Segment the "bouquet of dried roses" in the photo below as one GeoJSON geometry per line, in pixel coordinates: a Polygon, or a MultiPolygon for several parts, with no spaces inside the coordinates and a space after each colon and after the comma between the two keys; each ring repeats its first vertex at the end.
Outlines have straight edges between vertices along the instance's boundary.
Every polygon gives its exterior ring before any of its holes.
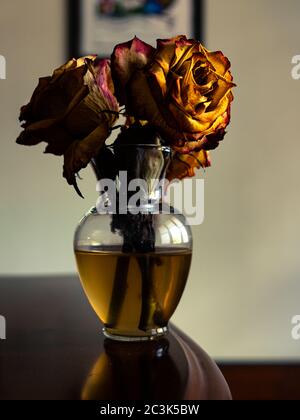
{"type": "Polygon", "coordinates": [[[126,116],[126,122],[121,128],[122,132],[119,141],[138,128],[155,130],[162,144],[170,146],[173,151],[173,158],[168,170],[167,178],[171,180],[194,176],[195,169],[210,166],[209,150],[216,148],[225,135],[225,130],[230,121],[230,108],[233,98],[232,89],[235,85],[230,71],[230,61],[220,52],[210,52],[196,40],[188,40],[184,35],[165,40],[158,40],[156,49],[137,38],[116,46],[110,59],[101,59],[94,55],[72,60],[54,71],[53,76],[41,78],[29,103],[21,109],[20,120],[24,129],[17,140],[19,144],[30,146],[46,141],[47,145],[45,152],[64,157],[64,165],[63,174],[70,185],[74,185],[79,194],[75,175],[94,159],[105,155],[105,144],[121,115],[126,116]]]}

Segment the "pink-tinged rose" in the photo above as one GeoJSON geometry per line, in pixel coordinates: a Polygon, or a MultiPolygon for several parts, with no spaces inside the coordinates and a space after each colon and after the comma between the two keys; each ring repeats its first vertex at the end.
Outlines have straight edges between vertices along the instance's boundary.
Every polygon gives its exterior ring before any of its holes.
{"type": "Polygon", "coordinates": [[[121,104],[126,105],[126,90],[131,78],[136,71],[144,69],[151,61],[156,51],[153,47],[135,37],[133,40],[116,46],[112,55],[112,68],[116,89],[116,94],[121,104]]]}
{"type": "Polygon", "coordinates": [[[75,175],[83,168],[87,166],[90,161],[99,151],[110,133],[111,128],[118,117],[119,105],[114,93],[114,86],[111,75],[110,60],[101,60],[94,56],[88,56],[71,60],[56,70],[51,77],[41,78],[38,86],[35,90],[29,104],[21,108],[20,121],[22,121],[24,130],[17,139],[17,143],[30,146],[44,142],[48,143],[45,152],[64,156],[64,175],[70,185],[74,185],[78,191],[75,175]]]}

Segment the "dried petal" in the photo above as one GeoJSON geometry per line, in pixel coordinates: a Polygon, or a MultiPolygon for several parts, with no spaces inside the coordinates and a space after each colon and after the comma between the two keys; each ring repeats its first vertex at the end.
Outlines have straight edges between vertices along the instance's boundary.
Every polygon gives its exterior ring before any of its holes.
{"type": "Polygon", "coordinates": [[[63,175],[71,186],[76,184],[75,174],[88,165],[92,158],[96,156],[99,152],[104,144],[105,141],[109,135],[109,127],[107,123],[99,126],[85,138],[81,140],[74,141],[65,152],[64,157],[64,171],[63,175]]]}
{"type": "Polygon", "coordinates": [[[117,92],[117,96],[121,104],[126,104],[126,99],[125,90],[127,84],[137,69],[138,70],[143,69],[151,60],[155,52],[154,48],[135,37],[133,40],[116,46],[112,55],[112,64],[117,92]]]}
{"type": "Polygon", "coordinates": [[[194,177],[196,173],[195,172],[197,169],[209,167],[211,164],[209,156],[209,152],[203,150],[198,151],[200,152],[191,152],[190,154],[186,154],[176,153],[168,169],[167,177],[170,182],[175,179],[181,180],[187,177],[194,177]]]}

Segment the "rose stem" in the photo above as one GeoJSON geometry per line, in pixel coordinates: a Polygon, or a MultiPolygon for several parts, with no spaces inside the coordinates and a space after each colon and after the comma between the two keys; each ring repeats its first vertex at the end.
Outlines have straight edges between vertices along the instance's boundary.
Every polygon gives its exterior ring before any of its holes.
{"type": "Polygon", "coordinates": [[[130,259],[128,255],[124,255],[119,257],[118,258],[113,286],[113,290],[109,308],[108,320],[107,325],[108,328],[116,328],[118,323],[118,319],[120,315],[125,296],[126,296],[127,286],[127,281],[130,259]]]}
{"type": "Polygon", "coordinates": [[[138,262],[140,267],[142,287],[142,302],[141,315],[139,325],[139,329],[143,331],[148,331],[152,327],[153,329],[153,323],[155,319],[159,319],[162,311],[155,296],[155,286],[153,283],[155,280],[152,273],[153,267],[151,263],[149,252],[154,259],[155,245],[155,232],[153,219],[153,215],[140,215],[141,218],[140,225],[142,232],[141,238],[143,239],[142,244],[144,255],[138,257],[138,262]]]}

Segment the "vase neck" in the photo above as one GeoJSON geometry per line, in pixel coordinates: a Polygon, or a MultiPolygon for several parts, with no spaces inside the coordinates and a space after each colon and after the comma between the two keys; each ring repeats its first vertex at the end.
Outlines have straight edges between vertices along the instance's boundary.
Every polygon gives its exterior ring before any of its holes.
{"type": "Polygon", "coordinates": [[[148,206],[155,205],[161,200],[165,186],[166,172],[171,159],[171,152],[170,148],[153,144],[141,145],[126,145],[109,146],[106,151],[107,159],[110,159],[110,171],[102,169],[108,164],[101,159],[94,159],[92,163],[95,173],[100,185],[98,190],[102,192],[106,189],[106,184],[113,182],[115,191],[114,195],[114,199],[124,207],[125,203],[129,206],[134,206],[134,199],[142,201],[142,205],[148,206]],[[109,179],[106,178],[105,173],[106,173],[109,179]]]}

